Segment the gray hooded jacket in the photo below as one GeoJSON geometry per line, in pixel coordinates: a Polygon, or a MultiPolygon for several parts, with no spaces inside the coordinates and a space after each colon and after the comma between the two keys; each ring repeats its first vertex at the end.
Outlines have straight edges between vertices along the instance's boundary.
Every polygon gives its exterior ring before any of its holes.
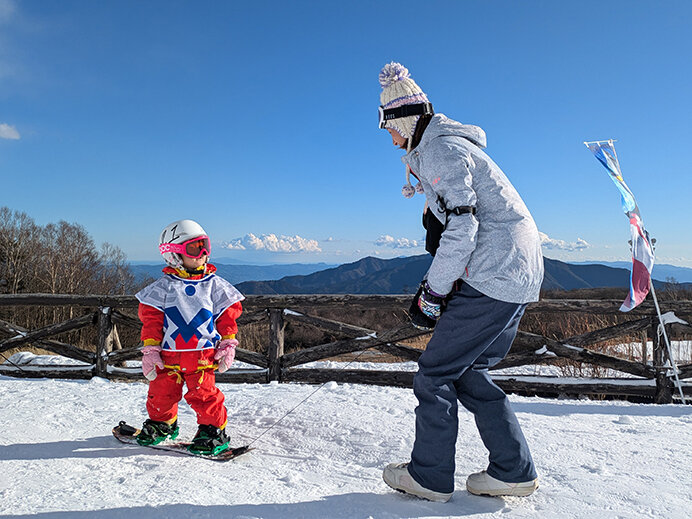
{"type": "Polygon", "coordinates": [[[461,279],[483,294],[498,300],[514,303],[526,303],[538,300],[544,269],[539,234],[533,218],[517,192],[500,168],[482,150],[486,145],[485,132],[477,126],[465,125],[450,119],[441,114],[436,114],[427,127],[418,146],[402,158],[422,183],[429,209],[445,227],[440,240],[440,244],[426,277],[431,290],[441,294],[449,294],[455,280],[461,279]],[[441,201],[449,209],[461,206],[474,206],[477,213],[447,214],[439,209],[441,201]]]}

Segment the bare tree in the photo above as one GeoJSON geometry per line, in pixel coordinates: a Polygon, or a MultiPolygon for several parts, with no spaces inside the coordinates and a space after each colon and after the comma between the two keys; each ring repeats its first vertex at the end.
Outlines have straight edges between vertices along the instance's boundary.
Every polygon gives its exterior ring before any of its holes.
{"type": "Polygon", "coordinates": [[[71,294],[87,293],[93,286],[93,281],[101,267],[99,259],[99,255],[94,242],[84,227],[78,224],[71,224],[65,221],[61,221],[56,224],[49,224],[45,226],[41,235],[44,248],[44,260],[50,267],[50,273],[46,280],[51,292],[71,294]]]}
{"type": "Polygon", "coordinates": [[[40,229],[29,216],[22,212],[13,211],[6,207],[0,207],[0,277],[3,281],[0,285],[0,291],[7,293],[17,293],[27,288],[31,285],[35,264],[33,260],[38,246],[38,240],[40,229]]]}
{"type": "Polygon", "coordinates": [[[107,242],[102,245],[99,257],[99,271],[97,279],[95,279],[95,292],[103,294],[123,295],[134,292],[135,286],[135,277],[128,265],[126,260],[126,256],[121,249],[107,242]]]}
{"type": "Polygon", "coordinates": [[[130,294],[135,288],[135,278],[127,263],[126,255],[119,247],[104,242],[99,251],[90,235],[82,225],[61,221],[40,227],[26,214],[0,206],[0,293],[38,292],[77,294],[97,293],[106,294],[130,294]]]}
{"type": "Polygon", "coordinates": [[[692,298],[692,286],[678,282],[676,278],[668,276],[663,284],[662,299],[671,300],[686,300],[692,298]]]}

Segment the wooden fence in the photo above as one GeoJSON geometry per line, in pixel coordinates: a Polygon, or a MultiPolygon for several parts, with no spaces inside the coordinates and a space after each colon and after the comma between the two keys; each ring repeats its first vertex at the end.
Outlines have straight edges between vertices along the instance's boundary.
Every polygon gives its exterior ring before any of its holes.
{"type": "MultiPolygon", "coordinates": [[[[245,311],[239,320],[239,326],[260,322],[268,323],[266,354],[238,348],[236,359],[250,365],[253,369],[232,369],[216,376],[219,382],[245,383],[286,382],[319,383],[329,381],[411,387],[414,373],[409,371],[300,368],[303,364],[372,349],[405,360],[416,361],[423,351],[400,342],[427,334],[403,322],[391,329],[377,332],[365,328],[312,315],[310,310],[326,306],[345,308],[407,307],[411,296],[312,295],[308,296],[249,296],[244,303],[245,311]],[[284,354],[284,330],[287,322],[302,323],[328,332],[339,340],[284,354]]],[[[564,359],[591,364],[626,374],[617,378],[591,378],[531,377],[511,375],[496,375],[492,377],[505,391],[543,395],[597,395],[627,397],[662,403],[671,403],[676,395],[672,382],[668,358],[658,332],[659,324],[652,303],[646,302],[628,314],[630,320],[616,325],[560,340],[520,331],[507,357],[493,369],[551,363],[564,359]],[[634,335],[642,339],[643,359],[634,361],[589,349],[598,343],[634,335]],[[653,343],[653,363],[646,362],[646,346],[648,341],[653,343]]],[[[0,319],[0,331],[10,336],[0,341],[0,354],[29,344],[83,363],[65,366],[47,365],[43,366],[0,364],[0,374],[17,377],[87,379],[95,376],[116,380],[143,380],[140,368],[123,366],[125,360],[140,359],[140,344],[122,346],[119,339],[118,327],[141,328],[139,320],[122,311],[135,310],[138,303],[133,296],[20,294],[0,296],[0,306],[65,307],[81,308],[82,315],[62,322],[31,330],[0,319]],[[49,337],[91,326],[96,326],[97,336],[95,353],[49,337]]],[[[620,302],[609,300],[544,300],[528,306],[527,313],[538,312],[558,319],[572,312],[599,314],[617,314],[620,302]]],[[[682,316],[692,316],[692,301],[662,302],[663,311],[682,316]]],[[[692,325],[671,322],[665,327],[671,339],[692,334],[692,325]]],[[[692,378],[692,363],[678,366],[680,379],[692,378]]],[[[682,388],[686,395],[692,395],[692,382],[685,381],[682,388]]]]}

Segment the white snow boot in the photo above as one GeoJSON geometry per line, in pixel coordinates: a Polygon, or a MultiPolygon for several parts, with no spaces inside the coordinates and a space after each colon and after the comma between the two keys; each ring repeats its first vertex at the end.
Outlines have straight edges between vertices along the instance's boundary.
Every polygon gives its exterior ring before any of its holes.
{"type": "Polygon", "coordinates": [[[525,482],[515,483],[507,483],[499,480],[491,476],[484,470],[470,475],[467,480],[466,485],[469,492],[476,495],[493,496],[527,496],[533,493],[538,487],[538,479],[525,482]]]}
{"type": "Polygon", "coordinates": [[[396,464],[390,464],[386,466],[383,472],[383,479],[385,483],[394,489],[421,498],[437,502],[447,502],[451,497],[453,493],[443,493],[430,490],[423,487],[413,479],[408,470],[408,463],[400,463],[396,464]]]}

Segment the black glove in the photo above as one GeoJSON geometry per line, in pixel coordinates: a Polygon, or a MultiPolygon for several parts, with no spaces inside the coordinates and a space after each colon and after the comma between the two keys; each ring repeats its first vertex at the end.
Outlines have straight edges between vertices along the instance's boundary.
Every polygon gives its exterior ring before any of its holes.
{"type": "Polygon", "coordinates": [[[432,290],[426,280],[422,286],[422,292],[419,297],[418,302],[418,306],[424,314],[436,321],[439,320],[442,310],[443,304],[445,303],[446,295],[438,294],[432,290]]]}
{"type": "Polygon", "coordinates": [[[423,330],[432,330],[436,324],[441,312],[441,307],[444,302],[444,297],[432,292],[427,286],[427,282],[422,282],[415,296],[409,309],[409,317],[413,326],[418,329],[423,330]],[[421,306],[426,309],[425,313],[421,308],[421,306]]]}

